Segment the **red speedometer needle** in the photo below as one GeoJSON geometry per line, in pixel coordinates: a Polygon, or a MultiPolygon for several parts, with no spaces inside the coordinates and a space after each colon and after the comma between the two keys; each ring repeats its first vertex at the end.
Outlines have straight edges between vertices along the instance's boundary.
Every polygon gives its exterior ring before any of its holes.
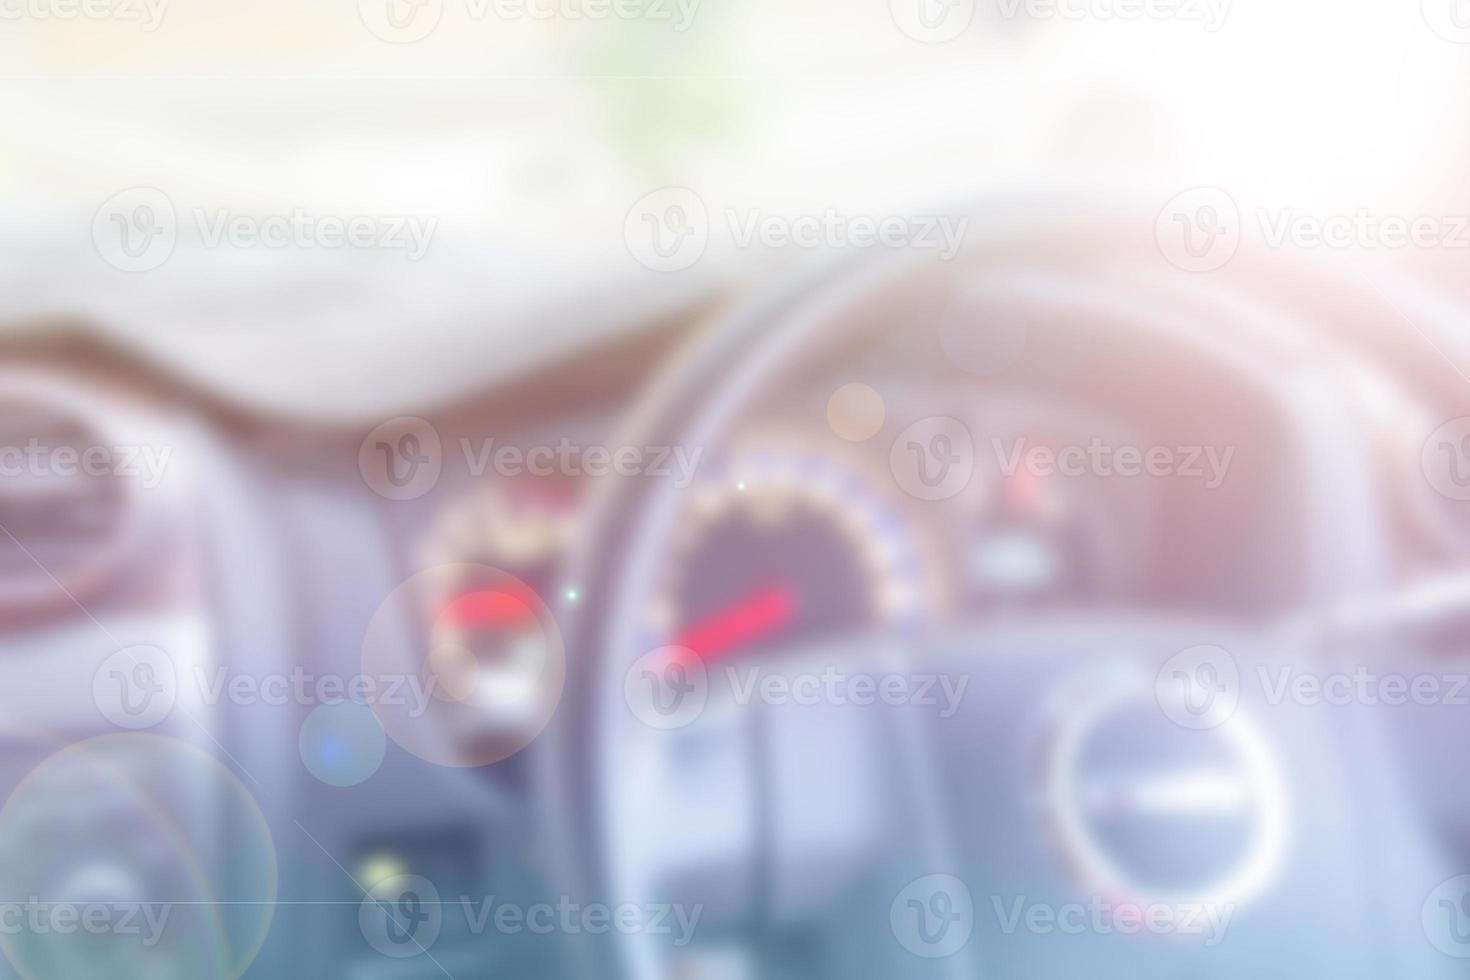
{"type": "Polygon", "coordinates": [[[676,645],[691,649],[706,661],[715,660],[748,642],[769,634],[785,626],[793,617],[796,606],[796,594],[784,585],[759,589],[686,627],[676,640],[676,645]]]}
{"type": "Polygon", "coordinates": [[[535,616],[531,602],[532,597],[528,589],[503,586],[461,592],[442,605],[439,615],[450,624],[461,626],[490,627],[514,626],[533,620],[535,616]]]}

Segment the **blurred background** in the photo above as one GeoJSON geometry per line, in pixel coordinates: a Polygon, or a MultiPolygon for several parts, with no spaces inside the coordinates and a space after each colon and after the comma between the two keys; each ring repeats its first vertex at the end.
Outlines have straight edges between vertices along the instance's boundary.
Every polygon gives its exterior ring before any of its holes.
{"type": "Polygon", "coordinates": [[[204,0],[0,0],[0,739],[0,977],[57,978],[879,977],[1457,976],[1470,969],[1470,657],[1470,183],[1470,7],[1462,0],[796,0],[362,0],[232,7],[204,0]]]}

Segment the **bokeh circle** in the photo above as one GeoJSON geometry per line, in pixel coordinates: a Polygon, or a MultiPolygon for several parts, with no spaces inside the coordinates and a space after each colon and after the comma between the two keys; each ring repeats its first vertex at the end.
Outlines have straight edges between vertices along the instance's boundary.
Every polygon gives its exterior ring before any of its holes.
{"type": "Polygon", "coordinates": [[[144,733],[124,733],[91,738],[48,755],[20,781],[0,811],[0,900],[25,903],[26,908],[10,910],[23,927],[0,931],[0,950],[26,980],[87,976],[91,980],[140,977],[236,980],[250,966],[263,944],[273,917],[278,882],[275,846],[258,805],[238,779],[207,753],[183,740],[144,733]],[[97,929],[75,925],[94,916],[97,929]]]}
{"type": "Polygon", "coordinates": [[[565,651],[559,627],[541,597],[523,581],[494,567],[468,562],[431,567],[410,577],[390,593],[371,618],[362,645],[362,671],[378,693],[369,703],[388,737],[410,753],[435,764],[453,767],[478,767],[499,762],[525,749],[548,724],[560,701],[566,676],[565,651]]]}

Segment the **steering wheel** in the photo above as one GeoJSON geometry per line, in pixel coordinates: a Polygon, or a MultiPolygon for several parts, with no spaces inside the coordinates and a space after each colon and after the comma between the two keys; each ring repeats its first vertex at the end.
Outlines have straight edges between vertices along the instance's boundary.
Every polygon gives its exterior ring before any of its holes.
{"type": "MultiPolygon", "coordinates": [[[[1272,700],[1264,680],[1279,666],[1315,664],[1329,652],[1265,616],[1183,616],[1146,608],[978,618],[816,640],[784,652],[765,669],[786,679],[834,668],[857,676],[947,679],[967,693],[945,717],[916,703],[764,703],[732,699],[714,670],[649,633],[644,615],[680,518],[680,490],[662,482],[623,480],[603,486],[573,578],[583,586],[562,710],[543,737],[542,774],[555,858],[570,890],[587,900],[700,909],[695,941],[683,946],[649,929],[590,942],[576,974],[649,979],[676,976],[1173,976],[1448,975],[1449,962],[1422,941],[1420,899],[1439,878],[1366,719],[1272,700]],[[638,709],[633,691],[645,680],[692,694],[700,707],[669,723],[638,709]]],[[[940,351],[939,325],[961,294],[974,331],[1022,315],[1039,341],[1052,323],[1088,326],[1090,344],[1140,343],[1200,365],[1266,404],[1286,434],[1274,463],[1301,499],[1283,501],[1278,518],[1299,535],[1304,601],[1324,601],[1373,584],[1380,541],[1341,530],[1375,526],[1361,499],[1331,490],[1362,480],[1363,458],[1301,451],[1303,447],[1356,444],[1330,397],[1297,369],[1319,333],[1300,313],[1257,301],[1237,281],[1199,279],[1169,268],[1154,247],[1151,225],[1078,221],[1060,206],[1055,216],[1025,211],[971,221],[992,231],[950,263],[905,253],[826,263],[732,317],[666,372],[625,435],[628,445],[717,447],[752,405],[815,356],[887,331],[905,331],[915,350],[940,351]]]]}

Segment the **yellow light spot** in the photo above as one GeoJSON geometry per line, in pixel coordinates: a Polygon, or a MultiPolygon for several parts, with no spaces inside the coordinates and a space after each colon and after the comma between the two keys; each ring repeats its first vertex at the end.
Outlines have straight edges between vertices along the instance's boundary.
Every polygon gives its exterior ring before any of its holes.
{"type": "Polygon", "coordinates": [[[380,884],[393,878],[407,873],[406,865],[397,855],[381,852],[367,855],[359,861],[355,878],[364,889],[370,890],[380,884]]]}

